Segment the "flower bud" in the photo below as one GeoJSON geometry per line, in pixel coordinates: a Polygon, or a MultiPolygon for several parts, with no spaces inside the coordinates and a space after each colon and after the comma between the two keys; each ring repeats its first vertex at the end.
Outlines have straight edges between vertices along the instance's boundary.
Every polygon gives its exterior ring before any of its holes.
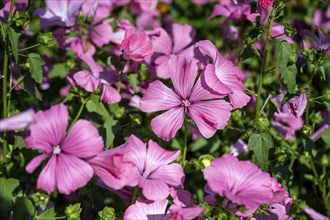
{"type": "Polygon", "coordinates": [[[214,158],[212,155],[206,154],[208,155],[203,155],[199,157],[199,161],[200,161],[203,167],[203,169],[207,167],[211,166],[211,163],[214,158]]]}
{"type": "Polygon", "coordinates": [[[105,206],[103,210],[98,212],[99,217],[103,220],[115,220],[116,218],[116,216],[114,208],[105,206]]]}
{"type": "Polygon", "coordinates": [[[284,31],[285,35],[286,35],[291,38],[293,38],[296,34],[297,33],[296,29],[292,26],[290,24],[286,23],[285,25],[285,29],[284,31]]]}
{"type": "Polygon", "coordinates": [[[68,220],[80,220],[80,214],[82,210],[83,209],[79,206],[82,204],[78,203],[76,204],[67,206],[65,210],[65,214],[68,220]]]}
{"type": "Polygon", "coordinates": [[[43,45],[49,48],[54,46],[56,43],[56,41],[51,32],[47,32],[49,33],[43,33],[39,34],[38,38],[38,42],[42,45],[43,45]]]}
{"type": "Polygon", "coordinates": [[[302,129],[302,133],[304,138],[309,138],[313,133],[313,128],[312,127],[308,125],[304,125],[304,127],[302,129]]]}
{"type": "Polygon", "coordinates": [[[28,12],[26,11],[16,11],[14,17],[11,18],[11,20],[15,22],[16,26],[25,28],[24,27],[28,26],[29,22],[30,22],[30,18],[28,12]]]}
{"type": "Polygon", "coordinates": [[[259,116],[256,121],[255,124],[254,128],[259,132],[267,131],[269,128],[270,123],[267,117],[263,116],[259,116]]]}

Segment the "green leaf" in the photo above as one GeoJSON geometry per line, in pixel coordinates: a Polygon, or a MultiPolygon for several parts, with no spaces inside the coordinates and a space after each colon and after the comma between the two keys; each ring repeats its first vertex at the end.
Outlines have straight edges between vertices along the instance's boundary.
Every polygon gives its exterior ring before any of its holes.
{"type": "Polygon", "coordinates": [[[286,69],[288,63],[289,57],[291,53],[291,46],[288,42],[283,40],[284,41],[282,41],[276,45],[276,48],[278,60],[278,65],[280,69],[281,73],[282,72],[286,69]]]}
{"type": "Polygon", "coordinates": [[[0,178],[0,208],[1,218],[4,219],[10,219],[10,211],[13,205],[15,200],[15,196],[20,190],[19,184],[19,180],[11,178],[7,179],[3,178],[0,178]]]}
{"type": "Polygon", "coordinates": [[[191,152],[195,152],[199,150],[208,145],[208,141],[204,138],[199,138],[199,139],[193,142],[189,145],[189,148],[191,152]]]}
{"type": "Polygon", "coordinates": [[[137,78],[137,74],[130,74],[129,76],[128,74],[129,81],[134,90],[135,92],[136,90],[137,85],[138,81],[137,78]]]}
{"type": "Polygon", "coordinates": [[[16,63],[18,63],[18,41],[21,34],[20,33],[15,31],[13,28],[9,27],[8,32],[8,36],[13,53],[16,63]]]}
{"type": "Polygon", "coordinates": [[[327,128],[323,134],[322,135],[322,140],[328,145],[330,145],[330,128],[327,128]]]}
{"type": "Polygon", "coordinates": [[[54,208],[54,207],[51,208],[46,210],[39,215],[37,219],[40,220],[54,220],[57,218],[55,217],[56,215],[54,208]]]}
{"type": "Polygon", "coordinates": [[[20,85],[23,89],[25,91],[32,96],[36,98],[41,101],[42,99],[40,92],[35,85],[35,83],[33,79],[29,76],[26,76],[20,85]]]}
{"type": "Polygon", "coordinates": [[[29,72],[30,72],[32,77],[36,82],[40,84],[42,82],[43,76],[43,72],[42,67],[45,63],[43,59],[41,58],[39,54],[34,53],[30,53],[29,55],[28,53],[28,61],[30,66],[29,68],[29,72]]]}
{"type": "Polygon", "coordinates": [[[104,117],[108,117],[109,115],[109,113],[102,102],[99,101],[99,96],[97,95],[92,95],[91,99],[87,101],[86,107],[89,112],[93,112],[98,114],[104,117]]]}
{"type": "Polygon", "coordinates": [[[103,124],[106,130],[106,148],[110,148],[114,140],[116,132],[120,130],[120,127],[116,126],[118,121],[119,120],[115,120],[112,118],[107,118],[103,124]]]}
{"type": "Polygon", "coordinates": [[[295,64],[294,64],[290,66],[289,66],[283,71],[281,73],[281,77],[283,81],[287,86],[288,91],[289,93],[293,93],[295,89],[296,85],[296,82],[297,68],[295,64]]]}
{"type": "Polygon", "coordinates": [[[255,133],[251,135],[249,139],[248,146],[250,150],[254,151],[258,163],[261,168],[265,170],[267,169],[268,163],[269,149],[273,148],[274,146],[273,140],[271,135],[267,132],[264,132],[260,133],[255,133]]]}
{"type": "Polygon", "coordinates": [[[53,78],[60,77],[62,79],[64,79],[67,75],[69,73],[69,69],[67,67],[65,63],[57,63],[59,64],[54,64],[53,68],[49,71],[47,75],[48,75],[49,78],[53,78]]]}
{"type": "Polygon", "coordinates": [[[15,204],[13,208],[13,219],[24,220],[28,217],[31,216],[33,216],[34,212],[34,207],[32,201],[28,199],[25,197],[20,197],[16,198],[15,204]]]}
{"type": "Polygon", "coordinates": [[[116,218],[116,216],[114,208],[105,206],[104,209],[98,212],[99,217],[103,220],[115,220],[116,218]]]}
{"type": "Polygon", "coordinates": [[[24,140],[21,136],[17,135],[14,136],[15,141],[14,142],[14,146],[20,149],[23,149],[25,146],[24,140]]]}
{"type": "Polygon", "coordinates": [[[311,139],[307,138],[309,139],[304,139],[302,140],[303,146],[305,149],[309,154],[313,159],[314,157],[312,150],[316,148],[316,146],[314,142],[311,139]]]}

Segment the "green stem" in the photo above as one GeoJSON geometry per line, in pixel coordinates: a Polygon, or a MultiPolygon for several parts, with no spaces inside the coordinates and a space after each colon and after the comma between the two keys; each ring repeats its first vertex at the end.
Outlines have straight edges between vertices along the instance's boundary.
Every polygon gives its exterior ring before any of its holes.
{"type": "Polygon", "coordinates": [[[72,127],[80,117],[81,116],[81,112],[82,113],[86,103],[87,103],[88,99],[86,100],[85,101],[82,97],[81,99],[81,105],[79,110],[76,116],[72,122],[67,132],[69,132],[72,127]]]}
{"type": "MultiPolygon", "coordinates": [[[[11,0],[9,13],[8,18],[8,23],[5,27],[5,32],[6,32],[4,49],[5,49],[4,59],[3,66],[3,91],[2,89],[3,95],[3,118],[7,118],[8,116],[8,102],[7,95],[8,67],[9,53],[8,46],[8,42],[7,31],[10,25],[10,23],[9,22],[12,16],[13,8],[15,1],[16,0],[11,0]]],[[[3,134],[3,160],[6,161],[7,161],[7,155],[9,151],[8,146],[8,142],[6,138],[7,135],[5,131],[3,134]]]]}
{"type": "Polygon", "coordinates": [[[270,99],[271,95],[268,95],[268,96],[266,100],[259,113],[260,114],[261,114],[263,110],[267,105],[270,99]]]}
{"type": "Polygon", "coordinates": [[[184,141],[183,150],[183,154],[182,158],[181,165],[184,167],[186,163],[186,158],[187,150],[188,146],[187,148],[188,132],[188,130],[186,121],[184,121],[184,141]]]}
{"type": "Polygon", "coordinates": [[[131,205],[134,204],[137,198],[139,188],[138,187],[134,187],[133,192],[132,198],[130,203],[131,205]]]}
{"type": "Polygon", "coordinates": [[[40,43],[37,43],[37,44],[24,48],[17,50],[19,51],[23,51],[34,48],[40,46],[40,43]]]}
{"type": "Polygon", "coordinates": [[[263,86],[263,79],[265,72],[266,65],[268,53],[269,51],[269,42],[271,38],[272,22],[273,22],[272,18],[270,18],[270,22],[268,30],[268,32],[266,40],[265,47],[263,55],[261,67],[259,79],[257,95],[256,106],[256,120],[260,114],[261,100],[261,93],[263,86]]]}
{"type": "Polygon", "coordinates": [[[120,93],[122,81],[123,76],[123,72],[126,64],[127,64],[127,62],[126,60],[123,64],[119,73],[118,84],[117,85],[117,89],[118,93],[120,93]]]}

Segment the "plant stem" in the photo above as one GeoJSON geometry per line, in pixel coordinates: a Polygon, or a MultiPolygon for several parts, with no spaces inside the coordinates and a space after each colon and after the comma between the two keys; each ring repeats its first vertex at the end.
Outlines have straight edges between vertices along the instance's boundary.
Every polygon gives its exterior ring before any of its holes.
{"type": "Polygon", "coordinates": [[[183,150],[183,154],[182,158],[181,165],[184,167],[186,163],[187,145],[188,134],[188,130],[186,121],[184,121],[184,141],[183,150]]]}
{"type": "Polygon", "coordinates": [[[132,198],[130,203],[131,205],[135,203],[138,193],[138,187],[134,187],[133,192],[132,198]]]}
{"type": "MultiPolygon", "coordinates": [[[[8,67],[9,54],[8,45],[8,39],[7,32],[10,25],[10,23],[9,22],[12,16],[13,8],[15,1],[16,0],[11,0],[9,13],[8,18],[8,23],[5,27],[5,31],[6,33],[4,45],[5,46],[5,50],[3,66],[3,91],[3,118],[7,118],[8,116],[8,102],[7,95],[8,67]]],[[[3,160],[6,161],[7,161],[8,148],[8,142],[6,138],[7,135],[5,131],[3,134],[3,160]]]]}
{"type": "Polygon", "coordinates": [[[24,48],[18,50],[18,51],[22,51],[34,48],[40,46],[40,43],[37,43],[37,44],[24,48]]]}
{"type": "Polygon", "coordinates": [[[122,82],[123,74],[124,69],[127,62],[126,60],[123,64],[119,73],[118,80],[117,89],[118,93],[120,93],[121,87],[122,82]]]}
{"type": "Polygon", "coordinates": [[[271,17],[267,35],[264,52],[263,55],[261,67],[259,79],[257,95],[256,106],[256,120],[260,114],[261,108],[260,110],[261,104],[261,91],[263,87],[263,79],[265,71],[267,59],[268,54],[269,50],[269,42],[271,38],[272,23],[273,21],[271,17]]]}
{"type": "Polygon", "coordinates": [[[84,108],[86,103],[87,103],[88,99],[86,100],[85,101],[82,97],[81,100],[81,105],[79,110],[76,116],[72,122],[67,132],[69,132],[72,127],[80,117],[82,112],[84,108]]]}

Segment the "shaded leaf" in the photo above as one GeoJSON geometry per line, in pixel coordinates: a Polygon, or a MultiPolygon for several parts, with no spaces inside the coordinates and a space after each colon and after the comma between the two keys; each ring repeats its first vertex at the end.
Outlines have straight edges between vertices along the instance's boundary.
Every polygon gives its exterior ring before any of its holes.
{"type": "Polygon", "coordinates": [[[254,151],[258,163],[261,168],[265,170],[267,169],[268,163],[269,149],[273,148],[274,146],[273,140],[271,135],[267,132],[266,132],[259,133],[255,133],[251,135],[249,139],[248,146],[250,150],[254,151]]]}
{"type": "Polygon", "coordinates": [[[10,211],[13,205],[15,200],[15,196],[20,190],[19,184],[19,180],[11,178],[7,179],[3,178],[0,178],[0,208],[1,218],[4,219],[10,219],[10,211]]]}
{"type": "Polygon", "coordinates": [[[34,212],[34,207],[32,201],[25,197],[17,197],[15,203],[13,210],[13,219],[18,220],[24,220],[28,217],[31,216],[29,217],[33,216],[34,212]]]}
{"type": "Polygon", "coordinates": [[[288,91],[289,93],[293,93],[295,89],[296,85],[296,82],[297,68],[295,64],[294,64],[290,66],[289,66],[283,71],[281,71],[281,77],[283,81],[287,86],[288,91]]]}
{"type": "Polygon", "coordinates": [[[288,42],[283,40],[284,41],[282,41],[276,45],[276,55],[278,58],[278,65],[280,69],[281,73],[282,72],[286,69],[288,63],[289,57],[291,53],[291,46],[288,42]]]}
{"type": "Polygon", "coordinates": [[[91,99],[87,101],[86,107],[89,112],[93,112],[105,117],[108,117],[109,115],[109,113],[102,102],[99,102],[99,96],[95,95],[92,95],[91,99]]]}
{"type": "Polygon", "coordinates": [[[40,84],[42,82],[43,76],[43,72],[42,67],[45,63],[43,59],[41,58],[39,54],[34,53],[30,53],[29,55],[28,53],[28,61],[30,66],[29,68],[29,72],[30,72],[32,77],[36,82],[40,84]]]}
{"type": "Polygon", "coordinates": [[[64,63],[57,63],[59,64],[55,64],[52,69],[48,72],[47,76],[50,78],[54,78],[59,77],[62,79],[64,79],[67,75],[69,72],[69,70],[64,63]]]}
{"type": "Polygon", "coordinates": [[[8,36],[13,53],[16,63],[18,63],[18,41],[21,34],[17,32],[11,27],[9,27],[8,32],[8,36]]]}
{"type": "Polygon", "coordinates": [[[46,210],[39,215],[37,219],[40,220],[53,220],[57,219],[55,217],[56,214],[53,206],[52,208],[50,208],[46,210]]]}

